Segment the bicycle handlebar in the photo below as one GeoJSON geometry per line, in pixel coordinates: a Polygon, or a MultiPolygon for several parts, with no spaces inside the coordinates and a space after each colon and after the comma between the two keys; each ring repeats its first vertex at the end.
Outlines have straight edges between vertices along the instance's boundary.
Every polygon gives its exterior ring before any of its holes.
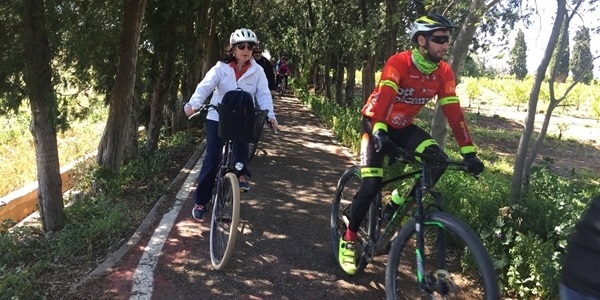
{"type": "MultiPolygon", "coordinates": [[[[211,108],[217,109],[219,107],[218,106],[213,104],[207,103],[209,104],[204,104],[199,107],[194,113],[189,116],[188,115],[188,120],[190,120],[197,116],[201,114],[202,112],[207,111],[211,108]]],[[[269,127],[270,128],[271,128],[274,133],[277,133],[277,131],[272,124],[271,120],[268,117],[266,121],[269,127]]]]}
{"type": "Polygon", "coordinates": [[[215,105],[208,103],[209,104],[205,104],[201,105],[198,109],[196,109],[194,113],[189,116],[188,115],[188,120],[190,120],[195,117],[201,114],[202,112],[207,111],[211,108],[217,109],[217,105],[215,105]]]}
{"type": "Polygon", "coordinates": [[[444,156],[435,155],[418,152],[404,149],[394,145],[397,148],[399,155],[395,156],[397,160],[409,164],[419,164],[423,167],[427,166],[433,168],[448,168],[453,170],[462,171],[471,175],[478,179],[480,174],[475,174],[469,170],[467,165],[464,161],[454,160],[448,158],[444,156]]]}

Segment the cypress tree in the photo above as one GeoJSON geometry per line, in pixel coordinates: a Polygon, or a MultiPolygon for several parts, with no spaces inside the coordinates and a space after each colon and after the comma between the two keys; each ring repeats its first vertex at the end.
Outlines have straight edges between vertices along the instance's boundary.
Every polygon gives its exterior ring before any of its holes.
{"type": "Polygon", "coordinates": [[[571,63],[571,71],[573,75],[574,79],[580,78],[580,81],[588,85],[593,79],[593,57],[591,52],[590,43],[590,36],[589,29],[583,26],[576,33],[574,40],[573,55],[571,63]]]}
{"type": "Polygon", "coordinates": [[[561,83],[565,82],[569,74],[569,66],[570,54],[569,45],[568,30],[566,36],[563,35],[564,31],[569,29],[563,26],[555,52],[553,54],[552,60],[550,65],[552,69],[556,67],[556,72],[557,70],[555,81],[561,83]],[[562,42],[563,38],[566,38],[566,45],[562,52],[558,53],[559,48],[562,42]],[[558,60],[558,64],[554,65],[556,60],[558,60]]]}
{"type": "Polygon", "coordinates": [[[516,79],[520,80],[524,79],[527,74],[527,61],[526,63],[527,56],[526,54],[527,48],[523,31],[519,29],[513,48],[511,49],[509,61],[510,73],[515,75],[516,79]]]}

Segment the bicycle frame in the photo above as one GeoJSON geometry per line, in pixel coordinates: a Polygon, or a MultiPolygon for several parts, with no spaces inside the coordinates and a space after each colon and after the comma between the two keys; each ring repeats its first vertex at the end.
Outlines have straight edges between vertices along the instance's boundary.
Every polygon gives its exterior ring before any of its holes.
{"type": "MultiPolygon", "coordinates": [[[[443,166],[447,167],[451,165],[459,166],[463,166],[462,162],[448,160],[446,159],[442,162],[440,157],[435,157],[433,161],[428,162],[424,160],[420,162],[420,169],[405,173],[383,181],[379,189],[380,191],[389,184],[398,181],[402,181],[412,177],[417,177],[416,182],[414,200],[409,203],[405,203],[401,210],[397,212],[385,227],[382,234],[374,241],[368,237],[366,237],[367,244],[363,254],[367,256],[367,260],[371,261],[374,256],[386,254],[392,239],[396,233],[402,226],[402,222],[406,216],[411,210],[415,210],[414,218],[416,218],[417,234],[417,251],[423,253],[423,234],[420,230],[422,227],[426,212],[423,202],[424,194],[430,194],[435,200],[435,204],[431,205],[438,211],[442,211],[442,204],[443,198],[441,194],[434,189],[431,176],[434,169],[439,168],[443,166]]],[[[408,159],[401,156],[400,161],[413,164],[417,162],[415,159],[408,159]]],[[[432,158],[431,156],[418,153],[414,153],[414,155],[423,158],[432,158]]],[[[422,260],[418,264],[422,275],[422,260]]],[[[381,197],[381,191],[378,196],[381,197]]]]}
{"type": "Polygon", "coordinates": [[[215,193],[212,193],[216,196],[210,199],[211,206],[217,199],[222,197],[222,191],[221,186],[222,186],[225,174],[229,172],[234,172],[237,177],[238,173],[233,164],[233,141],[227,140],[224,144],[222,152],[221,161],[218,168],[218,172],[215,179],[215,186],[214,184],[215,193]]]}

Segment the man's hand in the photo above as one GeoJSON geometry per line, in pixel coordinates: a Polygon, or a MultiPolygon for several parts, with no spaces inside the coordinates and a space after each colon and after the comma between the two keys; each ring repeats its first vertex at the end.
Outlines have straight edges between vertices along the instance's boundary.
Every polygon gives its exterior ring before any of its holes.
{"type": "Polygon", "coordinates": [[[379,129],[373,133],[373,139],[374,147],[376,152],[381,152],[381,151],[389,157],[388,164],[391,165],[396,161],[400,151],[393,141],[389,140],[387,132],[383,130],[379,129]]]}
{"type": "Polygon", "coordinates": [[[468,171],[475,175],[478,175],[484,171],[484,166],[483,162],[479,159],[477,158],[476,153],[472,152],[473,153],[468,153],[464,154],[464,158],[463,160],[465,163],[468,171]]]}
{"type": "Polygon", "coordinates": [[[383,130],[378,130],[373,133],[373,137],[374,147],[377,153],[383,150],[383,147],[385,143],[389,141],[388,134],[383,130]]]}

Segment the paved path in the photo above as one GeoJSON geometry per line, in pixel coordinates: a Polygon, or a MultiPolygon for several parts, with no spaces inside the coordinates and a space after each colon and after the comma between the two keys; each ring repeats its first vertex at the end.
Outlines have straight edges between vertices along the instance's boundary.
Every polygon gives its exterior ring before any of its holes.
{"type": "MultiPolygon", "coordinates": [[[[181,183],[157,210],[156,221],[145,231],[141,233],[139,242],[133,244],[121,259],[100,275],[89,278],[78,290],[90,291],[85,294],[78,292],[79,297],[93,299],[384,299],[385,295],[383,283],[385,257],[380,257],[360,276],[348,277],[339,270],[333,258],[329,230],[330,203],[339,176],[344,169],[352,164],[345,150],[336,144],[315,116],[306,109],[297,98],[276,99],[276,112],[281,126],[277,135],[267,131],[259,146],[260,152],[250,164],[253,174],[250,193],[242,194],[241,216],[242,223],[233,258],[225,270],[217,272],[211,267],[209,249],[209,227],[191,218],[191,201],[192,183],[197,175],[195,171],[182,173],[181,183]]],[[[193,169],[198,170],[201,159],[193,169]]]]}

